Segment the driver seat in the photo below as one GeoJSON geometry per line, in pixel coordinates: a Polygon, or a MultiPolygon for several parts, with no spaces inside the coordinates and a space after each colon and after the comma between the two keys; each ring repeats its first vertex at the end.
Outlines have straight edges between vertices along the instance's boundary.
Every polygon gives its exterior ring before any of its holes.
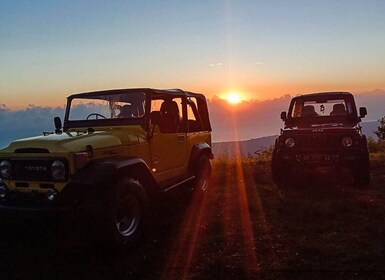
{"type": "Polygon", "coordinates": [[[118,116],[120,118],[127,118],[135,116],[135,110],[132,105],[124,105],[121,109],[121,111],[118,116]]]}
{"type": "Polygon", "coordinates": [[[340,103],[336,104],[333,105],[333,110],[331,111],[330,116],[337,116],[346,115],[346,110],[344,104],[340,103]]]}
{"type": "Polygon", "coordinates": [[[301,117],[309,117],[318,116],[318,114],[317,114],[313,105],[306,105],[305,107],[304,105],[302,112],[301,117]]]}
{"type": "Polygon", "coordinates": [[[178,106],[176,102],[171,100],[165,100],[162,104],[160,110],[162,114],[162,120],[160,128],[161,131],[165,133],[175,133],[179,131],[179,128],[181,121],[179,113],[179,109],[178,106]]]}

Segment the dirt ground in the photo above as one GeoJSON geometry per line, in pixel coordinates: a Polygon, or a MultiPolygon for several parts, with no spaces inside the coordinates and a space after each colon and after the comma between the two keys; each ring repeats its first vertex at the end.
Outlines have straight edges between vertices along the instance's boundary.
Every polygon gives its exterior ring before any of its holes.
{"type": "Polygon", "coordinates": [[[135,248],[125,252],[114,252],[92,237],[93,233],[86,229],[86,225],[61,223],[44,220],[20,220],[16,223],[3,223],[0,232],[0,279],[328,279],[385,279],[385,171],[381,164],[373,166],[373,182],[367,189],[346,185],[322,175],[316,182],[308,182],[283,189],[270,182],[267,170],[256,170],[267,166],[246,166],[240,161],[223,161],[214,163],[214,171],[209,191],[203,201],[192,199],[184,192],[174,192],[163,199],[146,240],[135,248]]]}

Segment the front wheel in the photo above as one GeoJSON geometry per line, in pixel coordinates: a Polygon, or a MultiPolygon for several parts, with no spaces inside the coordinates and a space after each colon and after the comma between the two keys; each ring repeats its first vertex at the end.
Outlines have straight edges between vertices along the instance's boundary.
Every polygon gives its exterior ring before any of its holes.
{"type": "Polygon", "coordinates": [[[120,236],[125,238],[129,238],[137,233],[141,222],[143,212],[140,201],[136,195],[128,193],[122,196],[117,203],[116,210],[115,218],[115,222],[116,228],[120,236]]]}
{"type": "Polygon", "coordinates": [[[106,220],[106,228],[108,232],[108,236],[115,245],[120,248],[128,247],[132,247],[137,244],[140,240],[144,238],[147,219],[147,196],[142,186],[139,181],[132,179],[124,179],[118,183],[113,189],[109,198],[109,202],[106,220]]]}
{"type": "Polygon", "coordinates": [[[358,168],[352,170],[353,175],[354,185],[358,187],[367,187],[370,183],[370,165],[368,164],[364,164],[364,165],[358,168]]]}

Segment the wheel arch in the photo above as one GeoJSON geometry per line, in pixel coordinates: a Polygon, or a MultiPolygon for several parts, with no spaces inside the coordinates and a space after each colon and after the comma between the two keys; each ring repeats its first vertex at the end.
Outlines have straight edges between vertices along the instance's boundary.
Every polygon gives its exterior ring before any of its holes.
{"type": "Polygon", "coordinates": [[[213,159],[214,157],[212,150],[209,144],[205,142],[201,142],[196,144],[192,147],[190,154],[188,170],[190,171],[194,171],[198,162],[199,158],[202,154],[206,155],[209,159],[213,159]]]}
{"type": "Polygon", "coordinates": [[[145,161],[140,158],[134,157],[110,157],[112,158],[94,160],[90,162],[75,174],[71,178],[71,182],[77,185],[81,185],[95,189],[101,190],[113,180],[119,180],[119,178],[132,178],[139,180],[148,195],[152,195],[160,190],[157,183],[145,161]]]}

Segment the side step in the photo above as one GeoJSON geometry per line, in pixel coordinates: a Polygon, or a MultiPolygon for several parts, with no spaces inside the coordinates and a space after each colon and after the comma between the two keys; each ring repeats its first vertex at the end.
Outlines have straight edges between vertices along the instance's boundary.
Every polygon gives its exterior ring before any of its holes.
{"type": "Polygon", "coordinates": [[[170,186],[163,190],[163,192],[167,192],[185,183],[194,179],[195,179],[195,176],[190,176],[192,177],[189,177],[175,184],[170,186]]]}

